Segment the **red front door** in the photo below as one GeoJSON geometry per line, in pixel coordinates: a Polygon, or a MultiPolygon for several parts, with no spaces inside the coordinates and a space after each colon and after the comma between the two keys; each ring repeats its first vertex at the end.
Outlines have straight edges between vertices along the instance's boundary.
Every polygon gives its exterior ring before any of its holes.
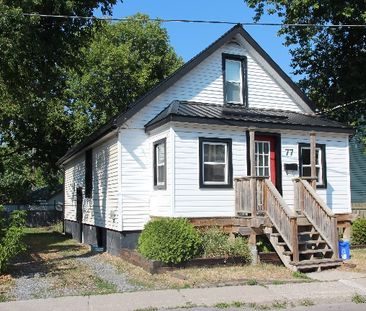
{"type": "Polygon", "coordinates": [[[269,177],[273,184],[276,186],[276,173],[277,175],[276,168],[276,146],[277,140],[275,136],[265,135],[255,135],[255,167],[257,176],[264,176],[269,177]]]}

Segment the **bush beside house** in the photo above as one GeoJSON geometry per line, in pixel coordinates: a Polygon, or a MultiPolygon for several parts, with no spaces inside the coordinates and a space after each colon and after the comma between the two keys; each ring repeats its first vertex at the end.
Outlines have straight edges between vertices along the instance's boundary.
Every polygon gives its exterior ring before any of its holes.
{"type": "Polygon", "coordinates": [[[353,245],[366,245],[366,218],[359,218],[355,220],[352,225],[352,232],[351,241],[353,245]]]}
{"type": "Polygon", "coordinates": [[[24,234],[24,230],[26,215],[25,211],[15,211],[11,213],[8,219],[4,219],[6,218],[1,216],[4,212],[2,206],[0,206],[0,274],[4,272],[8,265],[9,261],[22,251],[24,251],[26,247],[22,240],[24,234]]]}

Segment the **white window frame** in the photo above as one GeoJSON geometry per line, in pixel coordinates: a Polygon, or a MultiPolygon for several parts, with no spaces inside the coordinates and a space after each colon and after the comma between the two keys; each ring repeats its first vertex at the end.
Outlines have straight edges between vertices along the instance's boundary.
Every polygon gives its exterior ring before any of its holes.
{"type": "Polygon", "coordinates": [[[202,171],[203,175],[202,177],[202,181],[204,185],[227,185],[228,183],[228,144],[223,142],[217,142],[203,141],[202,146],[203,149],[202,154],[202,171]],[[206,145],[221,145],[225,147],[225,162],[205,162],[204,157],[205,144],[206,145]],[[205,181],[205,164],[212,165],[220,165],[224,164],[225,166],[225,176],[224,174],[225,180],[221,182],[215,181],[205,181]]]}
{"type": "MultiPolygon", "coordinates": [[[[322,185],[323,176],[322,157],[322,152],[321,148],[317,147],[316,148],[316,152],[319,152],[318,158],[318,162],[320,163],[316,163],[315,167],[319,169],[319,176],[317,176],[317,178],[318,180],[316,184],[318,185],[322,185]]],[[[310,168],[311,170],[311,163],[309,164],[303,164],[302,162],[301,169],[301,176],[305,177],[303,173],[304,168],[310,168]]],[[[309,154],[311,152],[310,149],[310,147],[301,146],[300,150],[301,152],[301,158],[303,150],[309,150],[309,154]]],[[[308,177],[312,177],[310,176],[305,176],[308,177]]],[[[311,158],[311,155],[310,156],[311,158]]]]}
{"type": "MultiPolygon", "coordinates": [[[[324,144],[316,144],[316,151],[319,152],[318,156],[318,160],[315,166],[319,171],[319,176],[318,176],[316,184],[317,188],[323,188],[323,189],[327,188],[327,174],[326,153],[326,145],[324,144]]],[[[299,143],[299,150],[298,148],[299,156],[299,176],[302,177],[309,177],[303,175],[303,168],[305,167],[311,168],[311,164],[303,164],[303,157],[302,159],[303,150],[310,150],[310,144],[306,143],[299,143]]]]}
{"type": "Polygon", "coordinates": [[[153,148],[154,154],[153,158],[154,164],[154,188],[160,190],[164,190],[166,189],[167,179],[167,166],[166,168],[167,162],[166,143],[166,139],[164,138],[153,143],[153,148]],[[164,181],[159,181],[159,176],[160,178],[159,171],[159,167],[164,167],[165,175],[164,181]],[[159,161],[159,149],[163,147],[164,155],[164,160],[160,162],[159,161]]]}
{"type": "MultiPolygon", "coordinates": [[[[271,142],[269,141],[255,140],[255,145],[258,143],[263,143],[261,144],[268,143],[268,173],[269,172],[268,176],[263,175],[259,175],[259,167],[260,169],[259,162],[259,155],[265,156],[265,155],[264,151],[260,154],[259,153],[259,148],[257,148],[257,152],[255,152],[255,164],[256,176],[272,177],[271,176],[271,142]]],[[[267,166],[264,165],[264,158],[263,159],[263,165],[262,167],[263,169],[267,167],[267,166]]],[[[263,147],[262,149],[263,151],[265,149],[263,147]]]]}
{"type": "Polygon", "coordinates": [[[243,104],[243,75],[242,77],[243,70],[242,65],[243,67],[242,61],[240,60],[229,58],[225,58],[225,79],[224,83],[225,91],[225,97],[226,95],[225,102],[228,104],[243,104]],[[240,101],[230,101],[230,103],[227,99],[227,83],[239,83],[240,87],[240,101]],[[229,80],[227,77],[227,65],[229,62],[234,63],[239,63],[240,67],[239,66],[239,71],[240,78],[239,76],[239,81],[229,80]]]}

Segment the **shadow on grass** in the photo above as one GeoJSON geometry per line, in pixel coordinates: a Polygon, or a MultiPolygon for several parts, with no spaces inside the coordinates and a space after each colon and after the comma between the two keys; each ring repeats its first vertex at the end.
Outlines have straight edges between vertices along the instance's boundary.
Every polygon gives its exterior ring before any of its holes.
{"type": "Polygon", "coordinates": [[[75,268],[67,261],[73,259],[90,257],[95,255],[95,253],[87,250],[84,246],[64,235],[58,232],[52,231],[47,231],[39,229],[35,229],[33,230],[27,230],[24,239],[27,249],[26,251],[16,257],[12,262],[8,271],[13,278],[24,277],[31,278],[37,275],[44,276],[48,274],[56,275],[65,272],[65,270],[70,270],[75,268]]]}

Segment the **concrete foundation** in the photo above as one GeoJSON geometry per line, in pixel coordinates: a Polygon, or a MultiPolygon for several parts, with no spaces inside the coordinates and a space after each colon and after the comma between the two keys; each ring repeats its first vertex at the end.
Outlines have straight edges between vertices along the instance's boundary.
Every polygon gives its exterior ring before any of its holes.
{"type": "MultiPolygon", "coordinates": [[[[83,223],[82,238],[82,243],[87,244],[96,245],[100,247],[104,247],[105,251],[114,255],[119,255],[122,248],[132,249],[136,248],[139,236],[141,232],[139,231],[129,231],[121,232],[112,230],[105,228],[84,224],[83,223]]],[[[74,239],[80,241],[80,224],[74,221],[65,220],[65,234],[69,235],[74,239]]]]}

